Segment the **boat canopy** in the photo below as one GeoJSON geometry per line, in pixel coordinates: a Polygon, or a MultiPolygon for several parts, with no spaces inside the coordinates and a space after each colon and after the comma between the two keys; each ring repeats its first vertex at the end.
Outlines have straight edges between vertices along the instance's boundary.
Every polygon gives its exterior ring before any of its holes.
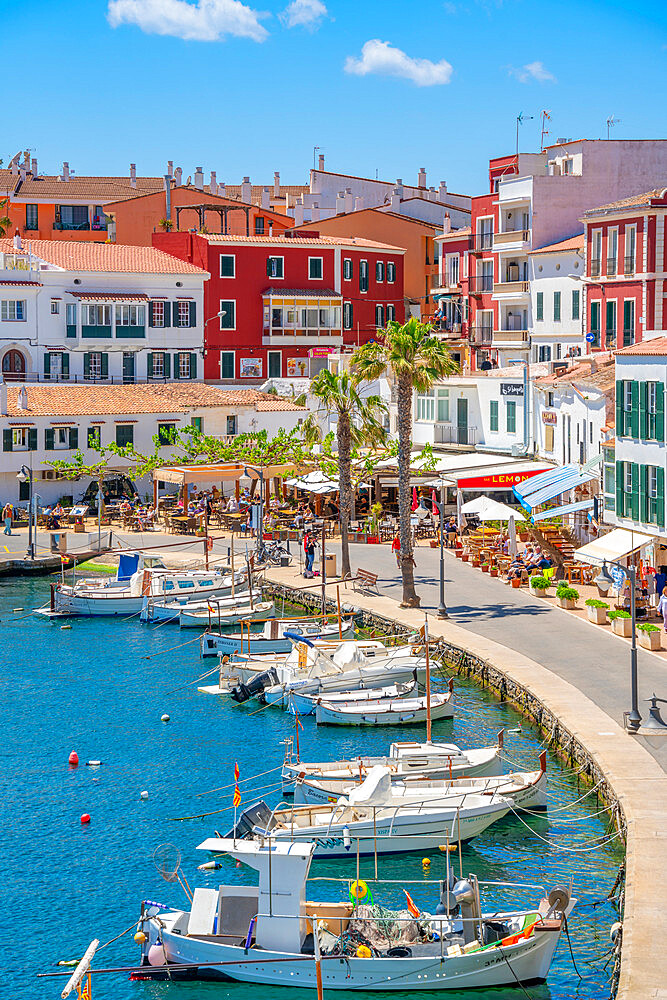
{"type": "Polygon", "coordinates": [[[121,553],[119,560],[119,565],[117,575],[117,581],[129,581],[139,567],[140,554],[137,552],[132,553],[121,553]]]}

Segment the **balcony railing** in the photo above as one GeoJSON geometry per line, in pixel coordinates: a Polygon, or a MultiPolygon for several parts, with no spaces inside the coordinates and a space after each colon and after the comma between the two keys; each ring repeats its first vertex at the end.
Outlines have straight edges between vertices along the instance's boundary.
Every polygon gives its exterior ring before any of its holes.
{"type": "Polygon", "coordinates": [[[479,295],[485,293],[491,293],[494,288],[492,275],[474,275],[469,280],[469,290],[471,295],[479,295]]]}
{"type": "Polygon", "coordinates": [[[601,258],[591,258],[590,267],[590,272],[592,277],[599,277],[601,273],[601,258]]]}
{"type": "Polygon", "coordinates": [[[438,275],[433,275],[430,280],[431,288],[437,290],[443,289],[460,290],[461,286],[460,278],[453,279],[449,276],[445,275],[441,277],[438,275]]]}
{"type": "Polygon", "coordinates": [[[439,323],[436,321],[433,325],[433,332],[442,339],[447,340],[456,340],[460,339],[465,335],[462,330],[462,323],[439,323]]]}
{"type": "Polygon", "coordinates": [[[617,257],[608,257],[606,262],[607,272],[607,276],[610,277],[615,276],[617,272],[617,257]]]}
{"type": "Polygon", "coordinates": [[[623,328],[623,346],[629,346],[635,343],[635,331],[634,326],[630,328],[623,328]]]}
{"type": "Polygon", "coordinates": [[[507,230],[494,234],[493,241],[495,247],[520,242],[529,242],[531,233],[530,229],[520,229],[518,230],[507,230]]]}
{"type": "Polygon", "coordinates": [[[469,342],[474,345],[480,346],[484,345],[488,346],[492,343],[493,335],[493,330],[492,326],[483,325],[479,326],[473,326],[469,332],[469,342]]]}
{"type": "Polygon", "coordinates": [[[512,343],[520,343],[528,341],[528,331],[524,329],[502,329],[494,331],[494,340],[512,343]]]}
{"type": "Polygon", "coordinates": [[[64,230],[87,231],[91,230],[89,222],[74,224],[76,223],[66,223],[59,221],[53,222],[53,230],[57,230],[59,231],[64,230]]]}
{"type": "Polygon", "coordinates": [[[481,252],[487,250],[492,250],[493,246],[494,235],[493,232],[481,232],[473,235],[470,239],[472,252],[481,252]]]}
{"type": "Polygon", "coordinates": [[[506,281],[495,282],[493,286],[493,292],[507,294],[511,293],[516,294],[521,294],[528,293],[529,289],[529,282],[526,280],[504,280],[506,281]]]}
{"type": "Polygon", "coordinates": [[[440,423],[435,423],[434,428],[434,443],[439,444],[454,444],[468,446],[472,446],[476,445],[477,428],[469,426],[460,426],[452,424],[440,423]]]}
{"type": "Polygon", "coordinates": [[[31,372],[17,373],[3,372],[3,379],[7,382],[47,383],[89,384],[93,383],[112,384],[137,384],[158,383],[162,384],[183,381],[175,378],[162,376],[144,377],[126,375],[116,376],[109,376],[83,375],[31,372]]]}
{"type": "Polygon", "coordinates": [[[635,270],[635,260],[634,256],[626,256],[624,259],[624,275],[626,276],[634,274],[635,270]]]}

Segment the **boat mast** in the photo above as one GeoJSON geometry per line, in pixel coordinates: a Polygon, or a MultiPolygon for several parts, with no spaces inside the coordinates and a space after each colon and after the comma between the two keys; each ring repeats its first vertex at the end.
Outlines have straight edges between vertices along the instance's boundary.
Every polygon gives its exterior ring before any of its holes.
{"type": "Polygon", "coordinates": [[[424,635],[426,655],[426,720],[427,726],[426,731],[427,743],[431,743],[431,695],[430,672],[429,640],[428,625],[428,615],[425,615],[424,635]]]}

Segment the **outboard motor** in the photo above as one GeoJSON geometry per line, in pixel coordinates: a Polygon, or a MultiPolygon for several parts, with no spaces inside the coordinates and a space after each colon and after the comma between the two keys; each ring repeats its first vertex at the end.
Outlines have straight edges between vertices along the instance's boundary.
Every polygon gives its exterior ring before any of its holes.
{"type": "Polygon", "coordinates": [[[231,689],[230,694],[233,700],[239,703],[245,702],[251,698],[260,695],[265,689],[278,683],[278,677],[274,667],[269,670],[257,673],[250,678],[247,683],[242,683],[231,689]]]}
{"type": "Polygon", "coordinates": [[[436,907],[436,915],[440,915],[457,916],[459,911],[459,904],[453,892],[456,880],[453,870],[450,870],[448,883],[443,880],[440,884],[440,900],[436,907]]]}
{"type": "Polygon", "coordinates": [[[250,805],[239,815],[235,826],[225,835],[225,839],[251,839],[254,827],[258,826],[267,831],[271,819],[272,813],[271,809],[264,800],[259,800],[250,805]]]}
{"type": "Polygon", "coordinates": [[[477,940],[476,931],[481,919],[481,914],[479,902],[479,896],[475,877],[470,875],[469,879],[458,880],[453,887],[453,895],[461,909],[463,924],[464,944],[477,940]]]}

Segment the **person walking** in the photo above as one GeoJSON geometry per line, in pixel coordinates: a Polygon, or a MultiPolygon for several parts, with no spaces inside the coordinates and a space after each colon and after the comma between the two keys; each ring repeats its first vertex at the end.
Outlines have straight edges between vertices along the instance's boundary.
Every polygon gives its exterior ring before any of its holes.
{"type": "Polygon", "coordinates": [[[396,531],[392,544],[391,549],[395,556],[398,568],[400,569],[401,563],[401,552],[400,533],[396,531]]]}
{"type": "Polygon", "coordinates": [[[12,535],[11,526],[12,528],[13,509],[12,504],[8,502],[4,506],[2,514],[4,522],[4,535],[12,535]]]}
{"type": "Polygon", "coordinates": [[[306,561],[305,572],[306,577],[313,574],[313,568],[315,552],[315,541],[312,535],[307,532],[304,536],[304,549],[306,561]]]}
{"type": "Polygon", "coordinates": [[[664,627],[664,628],[667,633],[667,585],[663,590],[659,600],[657,608],[658,614],[662,614],[664,627]]]}

